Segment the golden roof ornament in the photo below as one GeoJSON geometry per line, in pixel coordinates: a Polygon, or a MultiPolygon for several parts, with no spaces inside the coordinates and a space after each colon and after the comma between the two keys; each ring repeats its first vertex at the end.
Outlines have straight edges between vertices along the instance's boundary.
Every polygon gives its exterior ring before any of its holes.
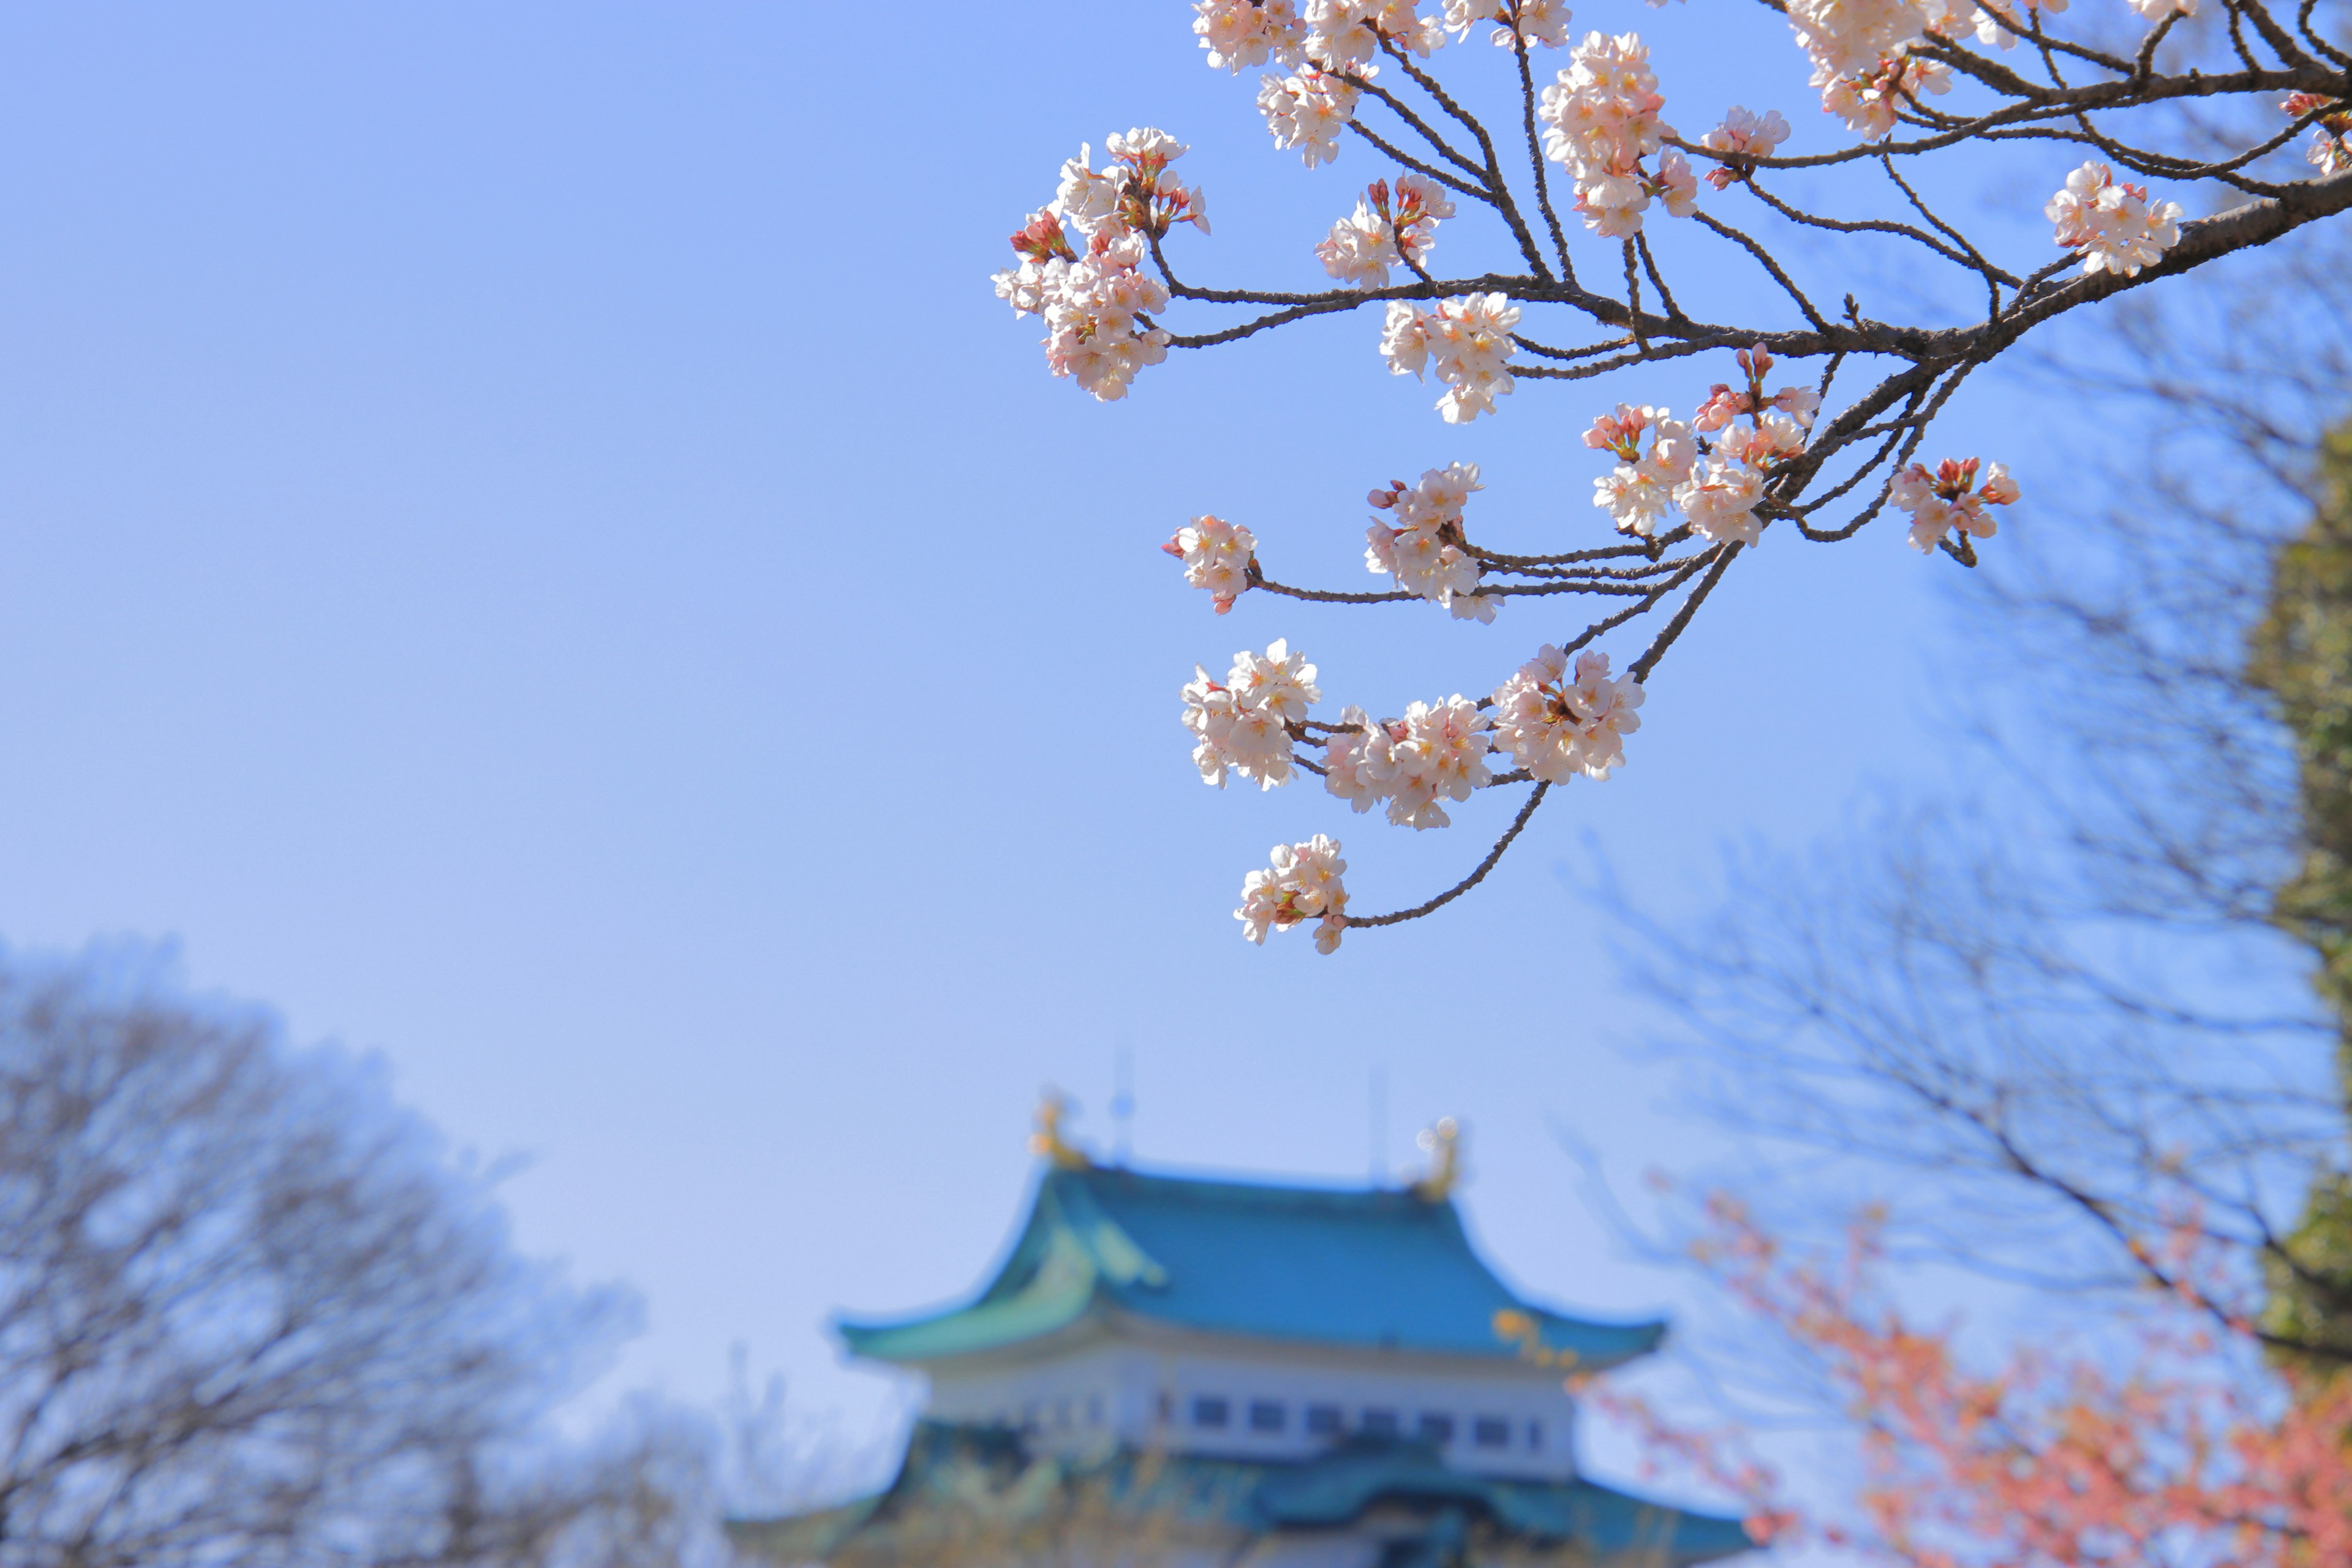
{"type": "Polygon", "coordinates": [[[1027,1141],[1031,1153],[1050,1160],[1055,1167],[1066,1170],[1091,1169],[1093,1162],[1086,1152],[1068,1142],[1063,1135],[1062,1125],[1069,1111],[1067,1100],[1056,1089],[1049,1088],[1044,1091],[1034,1118],[1035,1130],[1027,1141]]]}
{"type": "Polygon", "coordinates": [[[1574,1367],[1580,1359],[1573,1350],[1550,1348],[1542,1343],[1541,1326],[1533,1314],[1519,1309],[1512,1308],[1496,1310],[1491,1319],[1493,1330],[1498,1339],[1516,1344],[1521,1359],[1544,1366],[1574,1367]]]}
{"type": "Polygon", "coordinates": [[[1460,1131],[1456,1120],[1449,1116],[1440,1119],[1433,1127],[1420,1133],[1416,1141],[1420,1147],[1433,1154],[1429,1170],[1411,1186],[1412,1194],[1423,1200],[1434,1203],[1448,1200],[1460,1177],[1459,1146],[1460,1131]]]}

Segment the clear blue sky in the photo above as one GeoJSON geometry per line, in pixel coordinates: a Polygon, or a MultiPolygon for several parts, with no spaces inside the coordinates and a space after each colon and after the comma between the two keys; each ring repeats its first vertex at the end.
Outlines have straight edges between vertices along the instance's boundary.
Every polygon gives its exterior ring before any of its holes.
{"type": "MultiPolygon", "coordinates": [[[[509,1190],[526,1245],[645,1293],[650,1326],[617,1377],[709,1398],[739,1338],[815,1408],[874,1409],[879,1385],[838,1365],[826,1317],[917,1308],[969,1288],[1001,1244],[1030,1171],[1021,1141],[1040,1083],[1067,1086],[1102,1142],[1114,1049],[1133,1047],[1144,1160],[1349,1179],[1368,1163],[1367,1079],[1387,1072],[1391,1161],[1443,1112],[1471,1124],[1469,1209],[1493,1256],[1534,1291],[1604,1311],[1670,1303],[1678,1282],[1630,1265],[1579,1203],[1560,1131],[1594,1144],[1619,1175],[1707,1159],[1712,1131],[1679,1114],[1574,883],[1591,836],[1644,899],[1696,905],[1724,841],[1802,842],[1882,781],[1932,775],[1944,752],[1920,721],[1927,669],[1954,624],[1891,527],[1835,552],[1774,538],[1660,671],[1625,773],[1568,790],[1486,890],[1444,920],[1317,956],[1302,934],[1253,950],[1229,917],[1241,878],[1277,839],[1339,833],[1365,906],[1412,902],[1471,862],[1510,807],[1484,800],[1418,839],[1310,790],[1217,795],[1193,779],[1175,694],[1192,666],[1287,634],[1339,699],[1381,709],[1493,683],[1569,621],[1523,601],[1485,630],[1418,605],[1357,613],[1252,601],[1218,621],[1154,546],[1195,510],[1244,520],[1296,578],[1355,585],[1367,487],[1459,458],[1486,465],[1474,519],[1517,540],[1591,540],[1590,392],[1531,384],[1471,430],[1440,424],[1428,388],[1381,375],[1369,316],[1160,366],[1113,407],[1055,382],[985,279],[1077,142],[1153,122],[1192,140],[1218,234],[1179,243],[1199,277],[1311,283],[1310,243],[1381,164],[1358,149],[1311,176],[1267,144],[1241,83],[1201,65],[1181,5],[1094,3],[881,11],[853,5],[17,6],[0,24],[0,934],[38,947],[123,933],[178,939],[194,981],[280,1005],[297,1033],[385,1053],[403,1093],[471,1148],[531,1160],[509,1190]]],[[[1747,52],[1773,47],[1772,102],[1821,144],[1796,52],[1775,36],[1623,4],[1579,22],[1671,33],[1699,52],[1666,89],[1691,125],[1712,122],[1747,52]]],[[[1954,416],[1955,452],[2001,399],[1984,379],[1954,416]]],[[[1698,385],[1642,385],[1686,407],[1698,385]]]]}

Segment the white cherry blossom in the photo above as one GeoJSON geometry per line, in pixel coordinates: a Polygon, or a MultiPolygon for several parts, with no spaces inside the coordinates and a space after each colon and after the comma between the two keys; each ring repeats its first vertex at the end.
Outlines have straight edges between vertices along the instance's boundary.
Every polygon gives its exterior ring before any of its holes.
{"type": "Polygon", "coordinates": [[[1388,283],[1390,268],[1409,262],[1423,268],[1433,244],[1437,220],[1454,216],[1455,208],[1444,187],[1414,173],[1400,175],[1392,200],[1388,181],[1374,180],[1350,216],[1336,221],[1328,238],[1318,246],[1318,254],[1329,276],[1356,288],[1381,287],[1388,283]]]}
{"type": "Polygon", "coordinates": [[[2074,172],[2044,208],[2054,227],[2054,243],[2074,250],[2082,259],[2084,275],[2104,270],[2131,277],[2160,259],[2164,251],[2179,242],[2182,206],[2171,202],[2150,203],[2146,186],[2117,183],[2109,165],[2089,160],[2074,172]]]}
{"type": "Polygon", "coordinates": [[[1567,47],[1571,11],[1559,0],[1447,0],[1444,26],[1464,38],[1477,23],[1487,20],[1497,24],[1490,40],[1498,47],[1513,48],[1520,38],[1531,46],[1567,47]]]}
{"type": "Polygon", "coordinates": [[[1712,542],[1758,543],[1762,525],[1754,510],[1761,498],[1763,474],[1742,463],[1712,457],[1696,465],[1687,479],[1677,489],[1674,499],[1695,531],[1712,542]]]}
{"type": "Polygon", "coordinates": [[[1270,853],[1270,868],[1248,873],[1244,883],[1242,906],[1234,911],[1247,940],[1262,944],[1269,931],[1286,931],[1310,920],[1318,921],[1315,942],[1319,952],[1329,953],[1338,948],[1344,930],[1347,898],[1343,881],[1346,867],[1339,842],[1318,834],[1306,842],[1276,846],[1270,853]]]}
{"type": "MultiPolygon", "coordinates": [[[[1340,135],[1352,119],[1360,89],[1311,65],[1303,65],[1287,79],[1269,74],[1262,78],[1257,103],[1277,148],[1297,148],[1309,169],[1337,158],[1340,135]]],[[[1358,74],[1370,75],[1370,67],[1358,74]]]]}
{"type": "Polygon", "coordinates": [[[1485,760],[1491,747],[1489,717],[1474,701],[1457,694],[1438,704],[1413,702],[1401,721],[1377,727],[1366,752],[1365,770],[1388,801],[1387,816],[1392,823],[1421,830],[1449,826],[1451,820],[1440,803],[1444,800],[1465,801],[1491,777],[1485,760]]]}
{"type": "Polygon", "coordinates": [[[1436,405],[1447,423],[1465,423],[1495,409],[1495,398],[1514,391],[1514,383],[1505,367],[1517,347],[1510,335],[1521,314],[1500,292],[1449,298],[1427,311],[1409,300],[1394,300],[1388,305],[1381,350],[1392,374],[1421,375],[1426,366],[1448,388],[1436,405]]]}
{"type": "Polygon", "coordinates": [[[1182,721],[1196,738],[1193,758],[1204,783],[1223,788],[1229,774],[1253,780],[1267,790],[1287,783],[1294,774],[1291,726],[1321,697],[1314,668],[1278,639],[1261,656],[1244,651],[1235,655],[1233,667],[1224,682],[1214,681],[1204,668],[1196,666],[1195,679],[1183,687],[1182,721]]]}
{"type": "Polygon", "coordinates": [[[1443,469],[1426,469],[1417,486],[1408,489],[1399,482],[1367,498],[1376,509],[1391,512],[1398,525],[1392,528],[1374,521],[1367,531],[1366,569],[1375,574],[1391,575],[1400,587],[1445,606],[1454,617],[1492,622],[1497,602],[1494,596],[1477,594],[1481,568],[1465,548],[1463,511],[1469,494],[1482,488],[1476,465],[1454,463],[1443,469]]]}
{"type": "Polygon", "coordinates": [[[1306,0],[1301,15],[1305,24],[1304,54],[1327,68],[1359,68],[1375,61],[1383,37],[1424,58],[1445,42],[1443,26],[1437,20],[1417,16],[1411,0],[1306,0]]]}
{"type": "Polygon", "coordinates": [[[1651,536],[1668,510],[1676,489],[1686,479],[1696,453],[1689,426],[1675,420],[1666,409],[1619,404],[1614,414],[1599,417],[1584,437],[1586,446],[1612,453],[1621,460],[1612,473],[1595,480],[1594,505],[1608,510],[1619,531],[1641,536],[1651,536]]]}
{"type": "Polygon", "coordinates": [[[1740,160],[1769,156],[1790,134],[1790,127],[1778,110],[1769,110],[1759,115],[1736,105],[1727,111],[1722,123],[1706,134],[1701,144],[1727,161],[1710,170],[1704,178],[1717,190],[1727,189],[1746,166],[1740,160]]]}
{"type": "Polygon", "coordinates": [[[1248,587],[1247,569],[1255,558],[1255,534],[1245,526],[1231,524],[1213,515],[1202,515],[1177,531],[1160,549],[1182,562],[1187,584],[1211,593],[1217,614],[1228,613],[1240,594],[1248,587]]]}
{"type": "Polygon", "coordinates": [[[1974,457],[1962,460],[1944,459],[1933,472],[1916,462],[1895,476],[1888,499],[1911,517],[1906,542],[1921,552],[1932,552],[1955,531],[1975,538],[1992,538],[1999,525],[1986,507],[2014,503],[2021,490],[2002,463],[1985,464],[1979,483],[1979,460],[1974,457]]]}
{"type": "Polygon", "coordinates": [[[1244,68],[1265,65],[1271,58],[1286,65],[1297,63],[1304,34],[1293,0],[1195,0],[1193,27],[1211,67],[1237,74],[1244,68]]]}
{"type": "Polygon", "coordinates": [[[1492,694],[1494,742],[1536,780],[1561,784],[1580,774],[1601,781],[1624,762],[1623,737],[1640,728],[1638,710],[1645,697],[1641,684],[1631,677],[1612,679],[1608,656],[1587,650],[1576,658],[1571,678],[1568,658],[1557,647],[1548,645],[1492,694]]]}

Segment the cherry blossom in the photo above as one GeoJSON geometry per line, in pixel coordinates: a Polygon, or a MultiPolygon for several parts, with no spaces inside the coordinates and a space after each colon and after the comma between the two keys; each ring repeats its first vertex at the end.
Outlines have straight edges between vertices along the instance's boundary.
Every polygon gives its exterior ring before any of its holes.
{"type": "Polygon", "coordinates": [[[1706,135],[1702,144],[1723,161],[1704,176],[1717,190],[1722,190],[1751,170],[1753,158],[1768,157],[1791,134],[1790,125],[1778,110],[1769,110],[1759,116],[1738,105],[1728,110],[1723,122],[1706,135]]]}
{"type": "Polygon", "coordinates": [[[2065,184],[2045,206],[2045,216],[2055,225],[2054,241],[2081,256],[2084,275],[2107,270],[2129,278],[2160,259],[2164,250],[2178,243],[2184,209],[2175,202],[2149,203],[2147,186],[2116,183],[2109,165],[2087,161],[2067,177],[2065,184]]]}
{"type": "Polygon", "coordinates": [[[1187,584],[1211,593],[1217,615],[1228,613],[1240,594],[1248,588],[1248,569],[1255,558],[1255,535],[1246,526],[1229,524],[1213,515],[1202,515],[1177,531],[1160,549],[1183,563],[1187,584]]]}
{"type": "Polygon", "coordinates": [[[1421,830],[1450,826],[1441,800],[1465,801],[1492,779],[1486,761],[1491,751],[1490,719],[1476,702],[1457,694],[1437,704],[1413,702],[1399,721],[1371,721],[1357,707],[1343,710],[1343,728],[1327,738],[1323,764],[1328,790],[1361,813],[1384,801],[1390,822],[1421,830]]]}
{"type": "Polygon", "coordinates": [[[1800,385],[1784,385],[1767,398],[1762,392],[1762,383],[1777,362],[1761,344],[1737,352],[1735,358],[1746,379],[1745,386],[1737,390],[1724,384],[1715,384],[1692,421],[1693,428],[1704,434],[1722,429],[1737,418],[1770,409],[1785,413],[1802,427],[1810,429],[1819,407],[1819,393],[1800,385]]]}
{"type": "Polygon", "coordinates": [[[1759,415],[1748,425],[1737,425],[1727,430],[1717,445],[1717,450],[1736,462],[1767,471],[1776,463],[1804,449],[1805,431],[1790,415],[1774,411],[1759,415]]]}
{"type": "Polygon", "coordinates": [[[1223,789],[1230,773],[1258,782],[1263,790],[1286,784],[1293,775],[1292,728],[1322,694],[1314,683],[1317,669],[1278,638],[1263,655],[1239,652],[1223,684],[1213,680],[1203,667],[1196,666],[1195,679],[1182,687],[1182,721],[1197,739],[1192,757],[1204,783],[1223,789]]]}
{"type": "Polygon", "coordinates": [[[1244,879],[1242,906],[1234,911],[1247,940],[1262,944],[1268,931],[1285,931],[1312,919],[1318,921],[1315,937],[1317,951],[1328,954],[1338,949],[1344,930],[1347,899],[1343,880],[1346,867],[1339,842],[1320,834],[1305,842],[1276,846],[1270,853],[1270,869],[1249,872],[1244,879]]]}
{"type": "Polygon", "coordinates": [[[1465,423],[1495,409],[1494,398],[1514,391],[1514,382],[1504,367],[1517,348],[1510,333],[1520,319],[1520,310],[1500,293],[1449,298],[1427,311],[1409,300],[1393,300],[1388,304],[1381,351],[1392,374],[1420,376],[1430,368],[1448,389],[1435,405],[1447,423],[1465,423]]]}
{"type": "Polygon", "coordinates": [[[2352,166],[2352,147],[2347,147],[2346,135],[2352,131],[2352,107],[2311,92],[2297,92],[2290,94],[2280,106],[2284,112],[2298,118],[2324,108],[2314,126],[2314,137],[2305,153],[2306,161],[2328,174],[2340,173],[2352,166]]]}
{"type": "Polygon", "coordinates": [[[1475,701],[1457,694],[1435,705],[1414,701],[1401,720],[1378,726],[1366,749],[1365,772],[1387,800],[1390,822],[1421,830],[1449,826],[1450,819],[1440,800],[1465,801],[1492,777],[1485,762],[1491,749],[1490,719],[1475,701]]]}
{"type": "Polygon", "coordinates": [[[1211,67],[1237,74],[1244,68],[1265,64],[1270,58],[1286,65],[1297,63],[1304,34],[1292,0],[1195,0],[1193,27],[1211,67]]]}
{"type": "Polygon", "coordinates": [[[1386,286],[1390,267],[1405,263],[1422,270],[1433,244],[1436,221],[1454,215],[1454,205],[1443,186],[1418,174],[1407,174],[1399,176],[1392,205],[1387,181],[1376,179],[1359,201],[1352,216],[1334,223],[1328,238],[1318,246],[1318,253],[1328,275],[1354,288],[1386,286]]]}
{"type": "Polygon", "coordinates": [[[1889,57],[1874,70],[1821,82],[1824,111],[1837,113],[1848,127],[1869,140],[1885,136],[1895,126],[1898,111],[1925,94],[1948,94],[1951,86],[1950,68],[1938,61],[1906,53],[1889,57]]]}
{"type": "Polygon", "coordinates": [[[1578,655],[1571,678],[1568,658],[1556,647],[1548,644],[1494,693],[1494,741],[1537,781],[1563,784],[1579,774],[1603,781],[1624,762],[1623,737],[1641,727],[1637,710],[1645,697],[1641,684],[1632,677],[1611,679],[1609,656],[1591,650],[1578,655]]]}
{"type": "Polygon", "coordinates": [[[1973,457],[1961,460],[1944,459],[1933,472],[1916,462],[1896,474],[1889,495],[1893,504],[1911,516],[1907,542],[1922,552],[1930,552],[1956,529],[1964,535],[1989,539],[1997,532],[1997,522],[1985,510],[1988,505],[2008,505],[2017,500],[2021,490],[2002,463],[1993,462],[1984,468],[1981,484],[1978,479],[1980,459],[1973,457]]]}
{"type": "Polygon", "coordinates": [[[1367,531],[1366,568],[1374,574],[1391,575],[1401,588],[1445,606],[1455,618],[1492,622],[1497,600],[1479,594],[1480,567],[1465,548],[1463,515],[1468,494],[1480,489],[1477,466],[1456,462],[1443,469],[1426,469],[1417,486],[1408,489],[1401,480],[1367,497],[1374,508],[1391,512],[1399,525],[1391,528],[1373,521],[1367,531]]]}
{"type": "Polygon", "coordinates": [[[1673,153],[1654,177],[1643,169],[1640,160],[1660,150],[1663,137],[1673,133],[1657,117],[1663,101],[1645,47],[1636,33],[1612,37],[1595,31],[1574,48],[1571,64],[1542,95],[1538,115],[1545,125],[1544,155],[1566,165],[1574,178],[1574,208],[1595,232],[1610,237],[1628,237],[1638,232],[1652,196],[1664,196],[1675,216],[1695,211],[1696,181],[1680,152],[1673,153]]]}
{"type": "Polygon", "coordinates": [[[1447,0],[1444,26],[1464,38],[1479,21],[1491,21],[1497,24],[1491,41],[1498,47],[1516,47],[1518,41],[1555,47],[1567,46],[1570,11],[1560,0],[1447,0]]]}
{"type": "Polygon", "coordinates": [[[1298,148],[1304,163],[1310,168],[1337,158],[1340,134],[1352,118],[1361,89],[1311,65],[1303,65],[1287,79],[1269,74],[1262,78],[1257,104],[1278,149],[1298,148]]]}
{"type": "Polygon", "coordinates": [[[1906,100],[1950,90],[1949,68],[1912,53],[1912,47],[1932,35],[1944,37],[1980,28],[1981,19],[1973,0],[1790,0],[1786,8],[1794,35],[1814,65],[1811,84],[1821,92],[1823,110],[1838,114],[1850,128],[1871,139],[1890,132],[1906,100]]]}
{"type": "Polygon", "coordinates": [[[1759,540],[1762,523],[1754,510],[1761,499],[1763,474],[1741,462],[1710,458],[1695,466],[1688,479],[1675,491],[1675,500],[1693,529],[1709,542],[1753,545],[1759,540]]]}
{"type": "Polygon", "coordinates": [[[1362,67],[1373,60],[1383,38],[1424,58],[1445,42],[1442,23],[1416,16],[1411,0],[1306,0],[1303,14],[1306,28],[1303,52],[1327,68],[1362,67]]]}
{"type": "Polygon", "coordinates": [[[1385,796],[1382,786],[1367,769],[1367,751],[1376,738],[1387,738],[1386,728],[1369,719],[1362,709],[1352,705],[1342,709],[1339,726],[1327,736],[1322,764],[1328,793],[1349,802],[1354,812],[1364,813],[1385,796]]]}
{"type": "MultiPolygon", "coordinates": [[[[1995,0],[1980,0],[1974,26],[1975,35],[1979,41],[2006,49],[2013,48],[2018,41],[2018,33],[2013,30],[2017,19],[2013,12],[2004,12],[1995,0]]],[[[2027,0],[2026,9],[2032,16],[2028,28],[2038,27],[2042,25],[2042,13],[2058,14],[2067,10],[2068,0],[2027,0]]]]}
{"type": "Polygon", "coordinates": [[[993,277],[995,290],[1019,314],[1039,314],[1049,328],[1044,342],[1051,374],[1068,377],[1104,402],[1122,398],[1140,367],[1162,362],[1171,335],[1148,321],[1171,299],[1163,282],[1141,270],[1148,251],[1144,237],[1162,237],[1179,222],[1209,229],[1202,196],[1167,172],[1188,149],[1161,130],[1140,128],[1107,137],[1108,167],[1096,170],[1088,145],[1062,167],[1055,201],[1029,217],[1009,240],[1022,263],[993,277]],[[1085,241],[1082,249],[1070,242],[1071,228],[1085,241]]]}
{"type": "Polygon", "coordinates": [[[1595,481],[1594,505],[1608,510],[1620,531],[1649,537],[1671,505],[1675,489],[1687,479],[1696,451],[1689,426],[1674,419],[1666,409],[1620,404],[1614,415],[1599,416],[1584,437],[1586,446],[1613,453],[1621,460],[1612,473],[1595,481]],[[1641,443],[1645,432],[1650,439],[1646,450],[1641,443]]]}
{"type": "Polygon", "coordinates": [[[2130,5],[2145,18],[2152,22],[2158,21],[2176,12],[2185,16],[2193,16],[2197,12],[2199,0],[2127,0],[2130,5]]]}

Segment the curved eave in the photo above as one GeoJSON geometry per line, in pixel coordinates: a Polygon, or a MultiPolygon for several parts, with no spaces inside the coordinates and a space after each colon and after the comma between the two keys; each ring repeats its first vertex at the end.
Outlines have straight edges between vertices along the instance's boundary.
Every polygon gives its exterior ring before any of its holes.
{"type": "Polygon", "coordinates": [[[1218,1342],[1334,1351],[1374,1357],[1412,1357],[1486,1364],[1519,1363],[1552,1377],[1570,1372],[1601,1373],[1655,1352],[1664,1339],[1668,1327],[1663,1321],[1608,1323],[1562,1316],[1532,1308],[1520,1308],[1541,1327],[1540,1347],[1550,1355],[1544,1360],[1501,1338],[1466,1333],[1458,1338],[1285,1331],[1253,1322],[1226,1322],[1163,1310],[1147,1295],[1106,1289],[1102,1296],[1115,1323],[1131,1324],[1131,1331],[1218,1342]]]}

